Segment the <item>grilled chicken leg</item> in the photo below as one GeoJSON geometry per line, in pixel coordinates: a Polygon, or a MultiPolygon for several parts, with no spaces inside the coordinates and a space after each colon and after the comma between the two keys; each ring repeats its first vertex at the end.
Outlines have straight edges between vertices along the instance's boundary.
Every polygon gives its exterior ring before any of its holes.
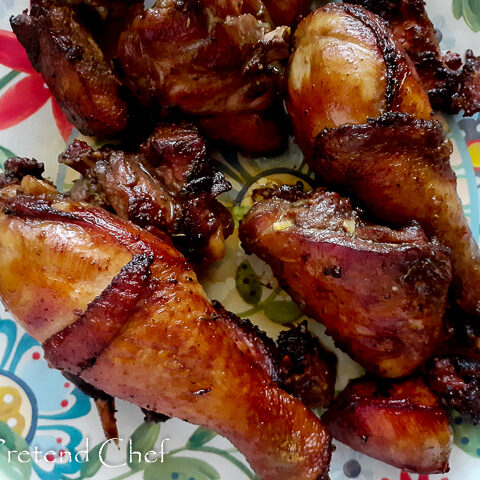
{"type": "Polygon", "coordinates": [[[300,24],[294,39],[295,48],[290,61],[289,86],[289,110],[297,133],[309,122],[300,145],[312,167],[321,179],[332,187],[345,189],[375,216],[389,223],[408,225],[414,220],[419,222],[429,237],[437,237],[439,242],[451,249],[456,299],[461,308],[472,315],[480,315],[480,251],[472,235],[456,190],[456,177],[449,164],[452,147],[440,124],[429,119],[431,110],[426,95],[418,92],[419,83],[414,67],[394,40],[393,35],[382,20],[361,7],[344,5],[330,5],[315,12],[300,24]],[[321,86],[332,84],[332,79],[341,86],[338,90],[349,94],[332,94],[321,86]],[[364,104],[352,98],[359,95],[369,101],[364,104]],[[350,27],[338,32],[339,21],[350,27]],[[367,44],[364,38],[375,38],[377,43],[367,44]],[[307,112],[305,96],[306,92],[310,92],[307,112]],[[311,102],[317,96],[322,98],[322,102],[311,102]],[[388,66],[392,62],[392,75],[388,74],[388,66]],[[323,49],[317,50],[315,45],[324,45],[323,49]],[[299,69],[302,64],[306,65],[300,74],[299,69]],[[352,57],[359,48],[361,53],[352,57]]]}
{"type": "Polygon", "coordinates": [[[223,174],[214,168],[204,140],[193,125],[183,122],[177,125],[159,124],[152,135],[140,146],[140,152],[128,153],[120,149],[105,148],[95,151],[83,141],[75,140],[59,158],[60,162],[64,163],[81,173],[84,177],[77,181],[69,195],[75,201],[83,201],[113,210],[117,215],[153,232],[167,233],[176,245],[189,259],[198,263],[205,261],[216,261],[223,258],[225,250],[224,241],[233,231],[233,220],[228,210],[214,198],[232,187],[223,174]]]}
{"type": "Polygon", "coordinates": [[[269,358],[244,329],[241,322],[217,309],[209,302],[193,271],[182,255],[170,245],[149,233],[98,208],[65,200],[53,187],[31,176],[24,177],[19,186],[13,175],[0,194],[0,294],[5,305],[33,336],[44,345],[46,357],[52,366],[78,376],[89,384],[111,395],[133,402],[146,409],[187,420],[215,430],[229,439],[246,457],[259,476],[265,480],[291,479],[316,480],[325,478],[330,456],[330,436],[315,415],[276,385],[269,358]]]}
{"type": "Polygon", "coordinates": [[[295,137],[307,159],[312,157],[316,136],[326,128],[333,128],[345,124],[361,124],[388,111],[400,111],[414,114],[418,118],[429,119],[432,112],[428,97],[421,86],[420,80],[411,61],[405,55],[400,45],[396,43],[386,23],[379,17],[360,7],[344,4],[330,4],[316,10],[300,23],[292,39],[293,49],[289,62],[287,109],[292,120],[295,137]]]}

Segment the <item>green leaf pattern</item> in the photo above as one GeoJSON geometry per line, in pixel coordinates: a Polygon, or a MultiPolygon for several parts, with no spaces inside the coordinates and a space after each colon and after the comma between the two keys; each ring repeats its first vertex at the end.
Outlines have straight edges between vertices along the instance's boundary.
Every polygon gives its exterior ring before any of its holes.
{"type": "Polygon", "coordinates": [[[463,17],[464,20],[470,29],[475,33],[480,32],[480,0],[453,0],[452,5],[452,10],[455,17],[458,20],[463,17]]]}
{"type": "MultiPolygon", "coordinates": [[[[160,424],[154,423],[144,423],[137,428],[130,438],[131,442],[132,450],[142,453],[143,458],[145,453],[152,451],[159,436],[160,430],[160,424]]],[[[140,461],[138,455],[132,455],[131,459],[129,453],[126,460],[129,467],[133,470],[138,470],[142,468],[143,462],[140,461]]]]}
{"type": "Polygon", "coordinates": [[[266,317],[273,322],[280,324],[291,323],[301,319],[302,313],[298,306],[290,300],[276,300],[281,290],[280,288],[272,290],[265,300],[261,300],[263,296],[264,287],[259,277],[247,259],[239,264],[236,273],[236,289],[243,300],[254,308],[252,308],[237,315],[241,317],[247,317],[259,312],[263,311],[266,317]]]}
{"type": "Polygon", "coordinates": [[[20,462],[17,455],[12,455],[9,459],[9,452],[15,451],[19,452],[24,451],[29,451],[29,447],[25,440],[15,432],[5,423],[0,421],[0,438],[5,441],[0,447],[0,471],[2,474],[2,480],[28,480],[30,477],[32,469],[32,462],[24,463],[20,462]]]}

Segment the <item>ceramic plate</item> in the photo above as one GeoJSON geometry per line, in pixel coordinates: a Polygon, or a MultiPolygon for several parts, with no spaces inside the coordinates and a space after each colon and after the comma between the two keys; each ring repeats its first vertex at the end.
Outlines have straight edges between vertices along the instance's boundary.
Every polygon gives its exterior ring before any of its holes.
{"type": "MultiPolygon", "coordinates": [[[[211,479],[242,480],[257,478],[242,456],[225,440],[213,433],[174,419],[160,425],[146,425],[138,407],[118,401],[119,446],[105,442],[98,416],[92,402],[57,372],[48,368],[40,346],[0,306],[0,479],[24,480],[31,479],[52,480],[93,478],[99,480],[142,479],[149,480],[207,480],[211,479]],[[143,454],[150,450],[157,451],[156,463],[147,463],[143,454]]],[[[27,0],[0,0],[0,168],[9,156],[35,157],[46,165],[46,174],[63,190],[68,189],[75,177],[72,171],[57,164],[57,156],[78,133],[65,119],[40,76],[32,68],[10,30],[8,18],[27,7],[27,0]]],[[[286,323],[304,319],[297,307],[278,286],[267,266],[254,257],[245,256],[236,236],[229,238],[226,258],[211,268],[201,280],[211,298],[218,299],[230,310],[257,323],[271,335],[276,336],[286,323]],[[243,288],[245,275],[250,279],[248,292],[243,288]]],[[[451,472],[446,475],[424,475],[408,474],[360,454],[337,442],[331,468],[331,480],[480,480],[480,429],[467,424],[460,416],[453,414],[455,445],[451,459],[451,472]]],[[[214,157],[233,185],[233,190],[222,198],[238,221],[249,208],[251,189],[266,183],[291,183],[299,180],[311,185],[311,173],[293,142],[286,153],[274,158],[247,159],[231,151],[214,153],[214,157]]],[[[479,186],[480,182],[480,118],[449,117],[441,118],[456,148],[451,161],[458,178],[458,188],[475,237],[479,238],[480,218],[479,186]]],[[[427,0],[428,10],[441,38],[443,48],[461,52],[471,47],[480,55],[480,2],[476,0],[427,0]]],[[[337,388],[341,390],[348,380],[363,371],[342,353],[337,351],[340,362],[337,388]]],[[[326,346],[334,348],[321,326],[310,321],[310,326],[326,346]]]]}

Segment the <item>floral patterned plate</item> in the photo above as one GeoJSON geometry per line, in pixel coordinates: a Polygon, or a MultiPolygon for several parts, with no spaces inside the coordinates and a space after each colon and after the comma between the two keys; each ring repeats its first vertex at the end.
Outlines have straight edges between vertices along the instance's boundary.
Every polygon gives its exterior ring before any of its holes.
{"type": "MultiPolygon", "coordinates": [[[[257,478],[243,458],[229,443],[214,433],[174,419],[160,425],[144,424],[138,407],[119,401],[119,446],[105,442],[99,420],[91,401],[56,371],[48,368],[41,348],[0,306],[0,480],[40,480],[78,479],[117,480],[125,479],[164,480],[241,480],[257,478]],[[155,463],[146,462],[145,454],[152,449],[157,457],[146,457],[155,463]]],[[[60,189],[68,189],[74,177],[72,172],[57,164],[56,159],[67,143],[79,135],[66,120],[41,78],[33,69],[9,28],[8,18],[27,7],[28,0],[0,0],[0,168],[8,157],[15,155],[36,158],[47,165],[47,176],[55,181],[60,189]]],[[[228,239],[226,259],[208,270],[202,281],[210,297],[218,299],[229,309],[243,317],[249,317],[275,337],[285,324],[303,319],[301,312],[278,286],[267,266],[254,257],[247,257],[240,248],[237,236],[228,239]]],[[[360,454],[337,442],[331,468],[331,480],[480,480],[480,428],[469,425],[453,413],[455,444],[451,459],[451,472],[447,475],[416,475],[403,472],[360,454]]],[[[215,154],[215,158],[232,183],[234,189],[222,198],[238,221],[251,204],[249,193],[255,186],[271,182],[289,182],[301,180],[308,185],[311,181],[311,173],[293,143],[287,152],[276,158],[247,159],[230,151],[215,154]]],[[[472,118],[452,117],[441,118],[456,148],[451,162],[458,177],[459,191],[475,237],[479,238],[480,220],[480,119],[478,115],[472,118]]],[[[428,10],[441,35],[443,48],[461,52],[471,47],[480,55],[480,0],[427,0],[428,10]]],[[[349,378],[361,374],[361,368],[337,350],[340,362],[337,388],[341,390],[349,378]]],[[[318,334],[325,345],[333,349],[333,344],[318,324],[310,322],[310,327],[318,334]]]]}

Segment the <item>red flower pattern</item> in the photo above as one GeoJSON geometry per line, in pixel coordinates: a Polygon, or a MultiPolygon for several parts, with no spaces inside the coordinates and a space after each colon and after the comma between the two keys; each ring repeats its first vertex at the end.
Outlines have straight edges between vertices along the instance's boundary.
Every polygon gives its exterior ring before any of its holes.
{"type": "MultiPolygon", "coordinates": [[[[414,478],[412,474],[402,471],[400,475],[400,480],[428,480],[430,479],[429,475],[421,475],[423,474],[418,475],[418,478],[414,478]]],[[[449,478],[445,477],[441,479],[444,480],[449,480],[447,479],[449,478]]],[[[384,477],[382,480],[389,480],[389,479],[384,477]]]]}
{"type": "Polygon", "coordinates": [[[20,123],[35,113],[50,99],[53,114],[58,130],[65,142],[71,134],[73,127],[68,121],[46,85],[41,75],[34,70],[29,61],[25,51],[12,32],[0,29],[0,64],[13,70],[27,74],[26,76],[5,91],[0,97],[0,130],[12,127],[20,123]]]}

